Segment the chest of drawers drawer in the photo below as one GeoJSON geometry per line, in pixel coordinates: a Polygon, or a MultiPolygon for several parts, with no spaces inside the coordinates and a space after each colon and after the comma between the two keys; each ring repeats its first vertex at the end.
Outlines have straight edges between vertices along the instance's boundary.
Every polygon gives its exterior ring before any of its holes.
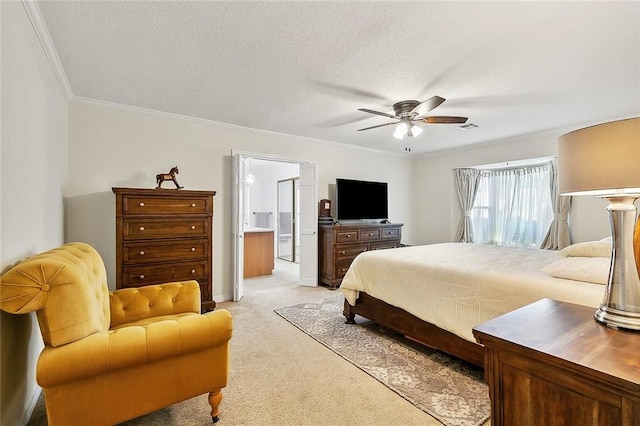
{"type": "Polygon", "coordinates": [[[194,260],[208,257],[209,251],[209,247],[208,240],[204,239],[199,240],[179,241],[151,241],[128,243],[123,244],[123,261],[125,265],[164,261],[173,261],[194,260]]]}
{"type": "Polygon", "coordinates": [[[359,233],[359,239],[362,241],[369,241],[376,240],[380,239],[380,229],[366,229],[364,230],[360,230],[359,233]]]}
{"type": "Polygon", "coordinates": [[[207,215],[212,211],[212,207],[206,198],[200,197],[172,197],[146,196],[124,195],[122,202],[122,215],[145,215],[174,214],[207,215]]]}
{"type": "Polygon", "coordinates": [[[365,243],[358,243],[360,244],[355,244],[345,245],[347,244],[340,245],[336,245],[335,255],[335,259],[336,263],[353,260],[358,254],[365,252],[369,250],[369,244],[365,243]]]}
{"type": "Polygon", "coordinates": [[[391,228],[387,229],[383,229],[382,232],[381,238],[386,239],[396,239],[400,238],[400,228],[391,228]]]}
{"type": "Polygon", "coordinates": [[[386,241],[372,242],[370,245],[370,250],[380,250],[385,249],[396,248],[400,246],[400,245],[399,241],[395,240],[393,241],[386,241]]]}
{"type": "Polygon", "coordinates": [[[355,231],[340,231],[336,232],[336,242],[340,243],[341,242],[355,242],[359,241],[359,234],[357,230],[355,231]]]}
{"type": "Polygon", "coordinates": [[[208,220],[205,218],[181,218],[177,219],[125,219],[123,222],[122,232],[123,240],[138,240],[147,239],[197,237],[206,237],[208,233],[208,220]]]}
{"type": "Polygon", "coordinates": [[[136,287],[153,284],[161,284],[175,281],[198,280],[205,278],[208,274],[208,269],[206,261],[192,262],[140,266],[128,266],[123,268],[123,287],[136,287]]]}

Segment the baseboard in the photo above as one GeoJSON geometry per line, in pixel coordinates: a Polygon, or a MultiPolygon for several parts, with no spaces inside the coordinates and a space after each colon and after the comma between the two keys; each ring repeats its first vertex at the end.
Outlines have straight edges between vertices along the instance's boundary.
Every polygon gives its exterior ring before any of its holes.
{"type": "Polygon", "coordinates": [[[232,301],[233,299],[233,294],[222,294],[224,295],[214,296],[213,300],[217,303],[229,301],[232,301]]]}
{"type": "Polygon", "coordinates": [[[23,416],[20,423],[22,425],[27,425],[35,409],[35,407],[42,393],[42,388],[38,386],[33,393],[31,397],[27,402],[23,416]]]}

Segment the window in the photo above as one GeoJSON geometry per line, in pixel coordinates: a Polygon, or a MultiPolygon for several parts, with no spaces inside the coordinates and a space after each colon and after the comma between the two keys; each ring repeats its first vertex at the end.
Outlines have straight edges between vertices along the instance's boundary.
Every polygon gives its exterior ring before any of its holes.
{"type": "Polygon", "coordinates": [[[526,166],[500,169],[482,170],[474,205],[471,211],[471,220],[473,231],[473,242],[508,246],[539,247],[545,237],[553,218],[553,212],[551,200],[551,162],[542,165],[526,166]]]}

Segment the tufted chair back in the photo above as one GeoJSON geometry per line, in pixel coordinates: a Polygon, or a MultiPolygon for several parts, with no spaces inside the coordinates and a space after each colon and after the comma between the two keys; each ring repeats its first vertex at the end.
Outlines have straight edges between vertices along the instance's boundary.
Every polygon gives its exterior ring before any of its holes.
{"type": "Polygon", "coordinates": [[[36,311],[43,338],[46,344],[55,347],[79,340],[97,332],[108,331],[110,324],[109,292],[107,284],[105,266],[98,252],[91,245],[75,242],[28,258],[11,268],[0,277],[0,309],[12,313],[24,313],[36,311]]]}

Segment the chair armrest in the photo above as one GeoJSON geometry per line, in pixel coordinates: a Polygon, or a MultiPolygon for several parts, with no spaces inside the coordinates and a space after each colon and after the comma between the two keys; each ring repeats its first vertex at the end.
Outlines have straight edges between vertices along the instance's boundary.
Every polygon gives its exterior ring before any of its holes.
{"type": "Polygon", "coordinates": [[[145,327],[132,326],[106,332],[99,332],[72,343],[57,347],[46,346],[39,357],[36,376],[38,384],[43,387],[49,387],[129,368],[163,359],[201,351],[211,347],[215,347],[227,344],[232,337],[232,316],[227,310],[221,309],[203,315],[197,314],[183,316],[176,319],[159,321],[145,327]]]}
{"type": "Polygon", "coordinates": [[[111,328],[146,318],[190,312],[200,313],[200,287],[197,281],[190,281],[176,282],[132,288],[121,289],[110,292],[109,296],[110,300],[111,328]]]}

